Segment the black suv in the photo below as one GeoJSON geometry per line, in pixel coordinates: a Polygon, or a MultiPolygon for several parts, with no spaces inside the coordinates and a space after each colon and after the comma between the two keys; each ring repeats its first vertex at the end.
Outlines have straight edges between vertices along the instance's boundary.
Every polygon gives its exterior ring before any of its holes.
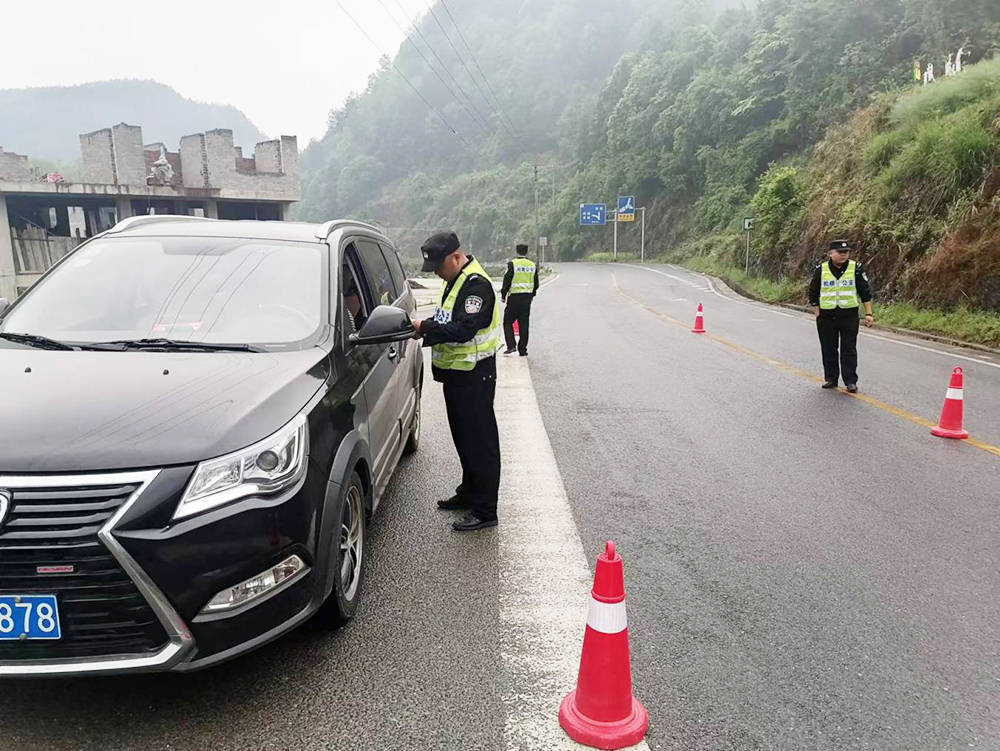
{"type": "Polygon", "coordinates": [[[367,549],[366,521],[374,511],[402,454],[418,446],[423,360],[409,318],[415,307],[396,249],[378,229],[350,220],[316,224],[222,221],[187,217],[151,216],[128,219],[75,249],[9,308],[0,302],[0,677],[198,669],[253,649],[312,618],[323,625],[343,625],[356,611],[367,549]]]}

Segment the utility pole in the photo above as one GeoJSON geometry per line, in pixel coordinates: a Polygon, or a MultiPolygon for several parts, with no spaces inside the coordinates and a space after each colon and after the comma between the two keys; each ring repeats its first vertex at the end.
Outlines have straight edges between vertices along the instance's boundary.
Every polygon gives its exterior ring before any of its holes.
{"type": "Polygon", "coordinates": [[[613,259],[617,261],[618,239],[618,226],[617,209],[615,215],[613,219],[614,227],[614,236],[613,255],[613,259]]]}
{"type": "Polygon", "coordinates": [[[538,176],[538,164],[533,165],[534,171],[534,197],[535,241],[536,257],[538,257],[540,265],[544,265],[544,259],[540,245],[539,239],[540,235],[539,214],[538,176]]]}
{"type": "Polygon", "coordinates": [[[645,263],[644,262],[645,256],[645,215],[646,207],[640,207],[639,210],[641,214],[641,262],[645,263]]]}

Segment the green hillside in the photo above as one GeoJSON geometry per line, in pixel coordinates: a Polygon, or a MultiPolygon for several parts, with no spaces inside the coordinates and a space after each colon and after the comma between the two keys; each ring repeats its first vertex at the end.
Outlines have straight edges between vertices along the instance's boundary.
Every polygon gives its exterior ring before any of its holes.
{"type": "MultiPolygon", "coordinates": [[[[742,264],[740,226],[744,215],[758,216],[752,272],[790,296],[833,234],[851,236],[870,262],[882,297],[931,305],[1000,308],[1000,270],[997,266],[996,165],[998,64],[991,59],[1000,46],[1000,3],[988,0],[765,0],[748,4],[687,2],[603,4],[590,0],[559,0],[523,6],[475,1],[450,8],[470,47],[462,47],[440,1],[393,62],[436,107],[433,113],[386,60],[365,91],[332,114],[329,133],[306,152],[305,217],[348,215],[379,221],[411,250],[430,227],[454,226],[480,255],[505,255],[515,239],[530,241],[534,234],[535,163],[539,168],[539,229],[560,259],[572,260],[610,249],[611,230],[578,227],[578,203],[634,194],[648,209],[647,246],[653,254],[721,267],[742,264]],[[415,50],[428,41],[484,114],[483,123],[432,75],[431,66],[415,50]],[[463,63],[480,65],[496,94],[494,111],[464,69],[463,63]],[[969,56],[961,77],[944,80],[944,59],[963,45],[969,56]],[[915,61],[934,63],[940,79],[924,90],[913,83],[915,61]],[[451,50],[442,28],[457,38],[451,50]]],[[[621,230],[622,250],[638,250],[638,226],[621,230]]]]}

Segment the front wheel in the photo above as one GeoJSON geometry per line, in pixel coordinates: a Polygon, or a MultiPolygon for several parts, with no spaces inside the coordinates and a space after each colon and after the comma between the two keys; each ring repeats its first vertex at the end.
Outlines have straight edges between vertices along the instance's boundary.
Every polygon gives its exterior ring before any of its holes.
{"type": "Polygon", "coordinates": [[[333,546],[331,553],[335,559],[333,588],[328,597],[315,616],[316,621],[321,627],[335,628],[345,624],[355,616],[364,572],[366,533],[366,519],[363,484],[357,472],[353,472],[349,484],[340,497],[339,509],[334,509],[335,519],[339,519],[339,524],[335,522],[328,544],[333,546]]]}
{"type": "Polygon", "coordinates": [[[419,448],[421,433],[421,424],[422,420],[421,411],[421,406],[422,388],[418,386],[416,392],[416,403],[415,410],[410,432],[407,438],[404,450],[405,454],[409,455],[417,452],[419,448]]]}

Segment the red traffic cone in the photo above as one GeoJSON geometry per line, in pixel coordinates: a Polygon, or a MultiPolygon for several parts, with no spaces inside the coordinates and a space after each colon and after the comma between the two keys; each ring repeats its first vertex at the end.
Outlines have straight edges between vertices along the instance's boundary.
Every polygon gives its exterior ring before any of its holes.
{"type": "Polygon", "coordinates": [[[956,439],[964,439],[969,437],[969,433],[963,429],[963,368],[955,367],[952,374],[938,425],[931,430],[932,434],[941,437],[956,439]]]}
{"type": "Polygon", "coordinates": [[[648,725],[648,715],[645,709],[632,695],[629,646],[626,614],[622,558],[616,554],[614,543],[608,541],[605,552],[598,556],[580,666],[577,688],[565,697],[559,711],[559,723],[571,738],[580,743],[602,749],[620,749],[637,744],[644,736],[648,725]]]}
{"type": "Polygon", "coordinates": [[[703,306],[700,302],[698,306],[694,326],[691,332],[698,334],[702,334],[707,333],[704,325],[703,306]]]}
{"type": "Polygon", "coordinates": [[[519,336],[519,325],[518,321],[515,320],[513,323],[513,331],[515,335],[515,336],[519,336]]]}

